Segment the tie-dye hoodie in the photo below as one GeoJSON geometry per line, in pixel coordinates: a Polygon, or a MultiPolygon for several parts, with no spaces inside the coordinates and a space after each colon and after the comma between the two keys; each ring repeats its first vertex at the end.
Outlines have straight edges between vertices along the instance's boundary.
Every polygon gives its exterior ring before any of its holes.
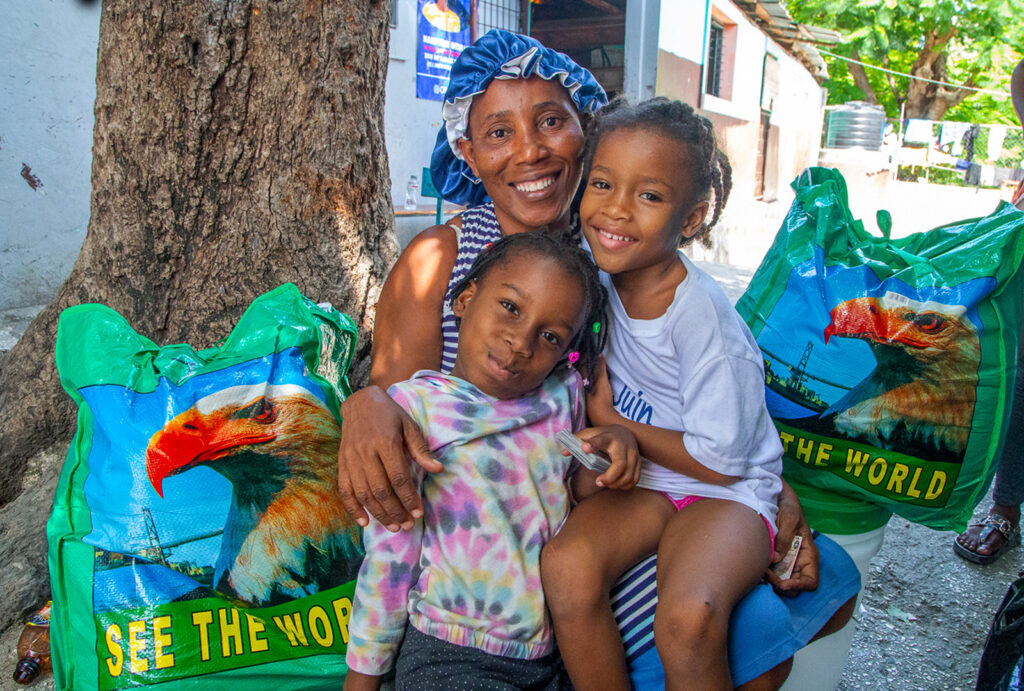
{"type": "Polygon", "coordinates": [[[424,430],[428,445],[445,467],[443,473],[427,474],[416,468],[425,513],[412,530],[392,533],[373,520],[363,534],[367,555],[357,579],[353,612],[349,625],[348,666],[364,674],[381,675],[392,668],[407,622],[423,633],[458,645],[474,647],[495,655],[530,659],[544,656],[553,650],[553,636],[542,592],[539,565],[541,549],[561,527],[570,509],[564,481],[571,463],[554,439],[560,429],[580,430],[584,418],[580,379],[575,372],[560,368],[536,391],[516,400],[496,400],[464,380],[431,371],[419,371],[410,380],[393,385],[388,392],[424,430]]]}

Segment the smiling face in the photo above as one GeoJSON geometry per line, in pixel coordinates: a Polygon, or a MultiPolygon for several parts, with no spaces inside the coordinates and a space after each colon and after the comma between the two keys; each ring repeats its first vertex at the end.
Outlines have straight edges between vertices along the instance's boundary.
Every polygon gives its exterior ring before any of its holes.
{"type": "Polygon", "coordinates": [[[584,294],[579,279],[575,278],[557,261],[534,252],[517,252],[492,267],[478,280],[470,284],[455,300],[452,311],[461,319],[458,351],[452,374],[472,383],[483,392],[498,399],[517,398],[538,387],[558,363],[584,320],[584,294]]]}
{"type": "Polygon", "coordinates": [[[584,139],[578,114],[566,89],[556,80],[547,80],[536,76],[526,79],[495,79],[482,94],[475,96],[469,114],[469,139],[458,140],[461,153],[493,201],[500,225],[505,235],[536,230],[547,226],[560,227],[568,222],[569,204],[580,182],[584,139]]]}
{"type": "Polygon", "coordinates": [[[614,276],[634,272],[657,272],[679,261],[677,251],[681,238],[694,236],[703,224],[708,208],[707,202],[694,199],[691,177],[687,168],[689,153],[686,145],[670,137],[649,131],[617,129],[603,135],[594,154],[580,210],[583,229],[598,267],[614,276]]]}

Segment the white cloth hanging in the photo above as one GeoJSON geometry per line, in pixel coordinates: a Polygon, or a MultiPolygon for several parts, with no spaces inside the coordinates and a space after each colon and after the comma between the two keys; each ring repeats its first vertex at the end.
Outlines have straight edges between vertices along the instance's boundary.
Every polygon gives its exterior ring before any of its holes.
{"type": "Polygon", "coordinates": [[[1002,147],[1009,127],[1005,125],[993,125],[989,127],[988,150],[988,159],[994,162],[1001,157],[1002,147]]]}

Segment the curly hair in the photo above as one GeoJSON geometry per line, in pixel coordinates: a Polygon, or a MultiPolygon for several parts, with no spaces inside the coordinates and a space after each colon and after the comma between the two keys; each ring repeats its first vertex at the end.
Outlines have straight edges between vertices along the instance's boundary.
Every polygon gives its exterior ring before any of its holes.
{"type": "Polygon", "coordinates": [[[540,256],[555,260],[565,269],[568,275],[579,281],[584,297],[583,311],[585,318],[582,326],[573,337],[566,349],[566,354],[575,351],[579,353],[579,359],[575,365],[586,381],[587,390],[591,391],[599,358],[606,341],[608,327],[605,318],[607,293],[600,281],[597,268],[588,254],[576,244],[564,238],[542,232],[525,232],[503,237],[479,254],[467,273],[452,290],[452,303],[471,283],[480,281],[491,269],[512,257],[527,254],[540,256]]]}
{"type": "Polygon", "coordinates": [[[719,219],[732,188],[732,169],[727,157],[718,146],[713,126],[709,119],[698,114],[689,104],[661,97],[656,97],[634,105],[620,97],[596,113],[596,118],[588,133],[584,164],[584,180],[588,178],[596,149],[603,135],[619,130],[654,130],[685,145],[689,155],[689,163],[693,186],[699,200],[710,201],[710,221],[706,221],[692,238],[681,238],[681,245],[699,237],[705,247],[711,247],[709,231],[719,219]]]}

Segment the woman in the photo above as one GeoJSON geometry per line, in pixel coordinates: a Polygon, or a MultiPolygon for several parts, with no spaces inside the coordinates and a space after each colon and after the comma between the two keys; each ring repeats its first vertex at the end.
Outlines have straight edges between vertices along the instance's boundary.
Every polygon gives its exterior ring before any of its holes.
{"type": "MultiPolygon", "coordinates": [[[[344,429],[339,458],[339,490],[349,511],[365,526],[367,510],[392,531],[410,527],[423,510],[409,477],[407,454],[428,471],[439,472],[442,466],[427,453],[420,430],[386,395],[383,389],[421,369],[450,369],[458,334],[445,297],[481,249],[503,235],[533,231],[572,232],[571,203],[581,178],[585,118],[606,102],[603,90],[586,70],[530,38],[493,30],[461,54],[454,66],[442,111],[445,123],[438,135],[431,166],[433,182],[445,199],[472,207],[448,224],[429,228],[413,238],[390,273],[377,306],[370,385],[348,398],[342,406],[344,429]]],[[[813,590],[818,584],[817,553],[794,494],[788,490],[780,500],[779,542],[783,554],[799,528],[805,543],[792,579],[774,583],[787,590],[813,590]]],[[[788,671],[785,661],[802,642],[779,647],[781,657],[763,656],[763,646],[780,640],[768,640],[743,642],[738,661],[742,665],[745,651],[757,647],[759,667],[732,673],[737,681],[748,680],[781,662],[775,673],[758,681],[775,688],[788,671]]],[[[649,634],[652,598],[640,598],[645,601],[630,632],[638,637],[631,661],[653,652],[649,634]]],[[[746,629],[763,634],[769,629],[766,618],[786,609],[773,594],[760,595],[773,601],[746,609],[746,629]]],[[[640,571],[653,575],[652,563],[640,571]]],[[[637,685],[647,687],[647,680],[633,679],[637,685]]],[[[824,610],[812,607],[819,618],[824,610]]]]}

